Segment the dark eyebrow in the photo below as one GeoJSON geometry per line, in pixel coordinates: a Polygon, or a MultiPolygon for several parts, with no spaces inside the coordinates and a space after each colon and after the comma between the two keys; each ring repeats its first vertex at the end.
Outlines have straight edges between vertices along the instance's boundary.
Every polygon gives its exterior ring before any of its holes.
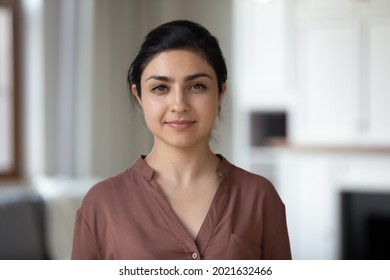
{"type": "Polygon", "coordinates": [[[206,77],[212,80],[212,77],[205,73],[195,73],[197,74],[190,75],[185,77],[185,81],[187,82],[201,77],[206,77]]]}
{"type": "MultiPolygon", "coordinates": [[[[201,77],[205,77],[211,79],[212,81],[212,77],[209,75],[205,73],[198,73],[194,74],[186,76],[184,80],[187,82],[201,77]]],[[[165,82],[171,82],[175,81],[173,79],[166,76],[157,75],[153,75],[151,76],[144,81],[147,81],[152,79],[165,82]]]]}
{"type": "Polygon", "coordinates": [[[144,81],[147,81],[152,79],[166,82],[173,82],[173,79],[170,78],[166,76],[153,75],[151,76],[144,81]]]}

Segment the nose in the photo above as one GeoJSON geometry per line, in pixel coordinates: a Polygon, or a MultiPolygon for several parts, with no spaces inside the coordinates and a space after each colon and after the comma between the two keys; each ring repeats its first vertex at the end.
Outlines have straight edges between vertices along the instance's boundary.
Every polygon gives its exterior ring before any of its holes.
{"type": "Polygon", "coordinates": [[[190,110],[190,106],[187,99],[188,99],[188,97],[185,92],[185,91],[179,89],[172,93],[171,107],[170,110],[172,112],[178,113],[182,113],[186,112],[190,110]]]}

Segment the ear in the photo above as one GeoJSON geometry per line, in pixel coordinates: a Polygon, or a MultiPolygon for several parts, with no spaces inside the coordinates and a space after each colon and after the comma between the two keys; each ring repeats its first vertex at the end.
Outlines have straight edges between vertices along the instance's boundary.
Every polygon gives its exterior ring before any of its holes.
{"type": "Polygon", "coordinates": [[[143,107],[142,103],[142,99],[140,97],[138,93],[137,88],[135,84],[132,84],[131,87],[132,94],[135,96],[138,102],[140,107],[142,108],[143,107]]]}
{"type": "Polygon", "coordinates": [[[219,95],[218,106],[221,106],[222,101],[227,89],[227,86],[225,82],[222,86],[222,90],[220,94],[219,95]]]}

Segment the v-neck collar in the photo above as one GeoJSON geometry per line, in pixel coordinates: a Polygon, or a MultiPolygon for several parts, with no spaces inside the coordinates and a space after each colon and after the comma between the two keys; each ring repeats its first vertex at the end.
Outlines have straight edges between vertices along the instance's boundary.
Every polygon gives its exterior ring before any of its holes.
{"type": "Polygon", "coordinates": [[[220,179],[218,187],[208,211],[195,240],[195,243],[202,255],[207,247],[209,241],[213,234],[215,229],[218,224],[227,200],[228,195],[227,184],[225,184],[224,178],[220,175],[220,179]]]}
{"type": "Polygon", "coordinates": [[[218,187],[206,216],[194,241],[181,222],[166,198],[161,188],[153,178],[154,171],[147,163],[144,159],[146,156],[141,156],[132,166],[133,170],[143,176],[145,180],[144,184],[154,203],[164,215],[163,216],[165,221],[172,233],[176,238],[181,246],[185,251],[193,251],[196,249],[202,256],[206,249],[209,241],[213,234],[215,229],[219,222],[228,197],[228,184],[226,184],[226,178],[232,165],[221,155],[216,155],[220,158],[220,162],[217,168],[217,173],[220,178],[218,187]]]}

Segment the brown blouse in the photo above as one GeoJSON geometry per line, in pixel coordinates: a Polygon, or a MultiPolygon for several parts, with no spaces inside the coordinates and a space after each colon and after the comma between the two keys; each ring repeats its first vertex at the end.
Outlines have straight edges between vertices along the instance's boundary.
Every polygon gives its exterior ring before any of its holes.
{"type": "Polygon", "coordinates": [[[285,212],[285,207],[271,183],[263,177],[249,173],[233,165],[220,155],[221,161],[217,171],[221,180],[210,208],[195,240],[186,231],[170,206],[160,188],[153,178],[153,170],[141,156],[130,168],[97,184],[87,193],[76,215],[72,255],[72,259],[235,259],[291,259],[285,212]]]}

